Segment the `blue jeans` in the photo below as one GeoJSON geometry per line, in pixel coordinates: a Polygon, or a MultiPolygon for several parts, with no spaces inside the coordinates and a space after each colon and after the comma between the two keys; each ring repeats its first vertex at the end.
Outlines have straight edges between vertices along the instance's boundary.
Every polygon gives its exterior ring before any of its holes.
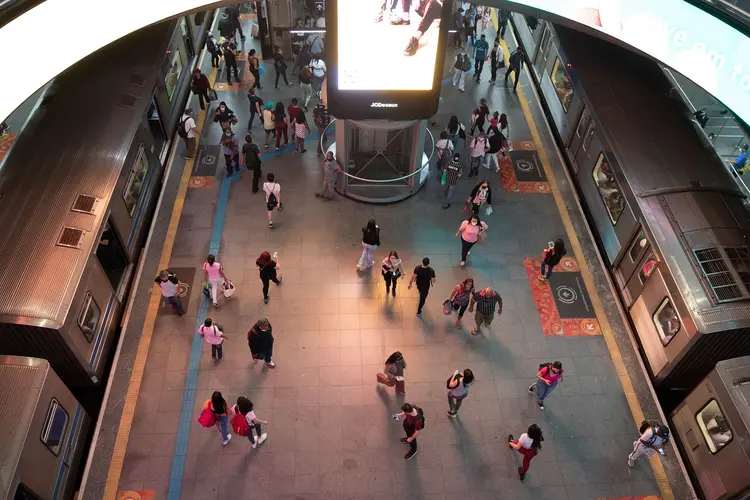
{"type": "Polygon", "coordinates": [[[248,434],[248,438],[251,444],[255,444],[256,440],[256,439],[253,432],[254,429],[256,431],[258,438],[262,435],[262,431],[261,424],[255,424],[255,426],[249,430],[248,434]]]}
{"type": "Polygon", "coordinates": [[[473,171],[474,175],[477,175],[479,169],[482,165],[484,161],[484,155],[480,156],[471,158],[471,171],[473,171]]]}
{"type": "Polygon", "coordinates": [[[536,385],[537,397],[539,401],[544,401],[545,398],[554,390],[558,383],[558,380],[549,385],[546,384],[540,380],[537,379],[536,385]]]}
{"type": "Polygon", "coordinates": [[[548,279],[551,274],[552,274],[552,270],[554,266],[548,265],[543,261],[541,263],[541,269],[540,271],[541,275],[548,279]]]}
{"type": "Polygon", "coordinates": [[[178,295],[174,295],[176,296],[168,297],[163,297],[164,301],[167,303],[171,304],[173,308],[179,315],[183,314],[183,311],[180,298],[178,295]]]}
{"type": "Polygon", "coordinates": [[[222,435],[222,439],[223,441],[227,441],[228,437],[228,416],[224,415],[225,416],[219,416],[219,427],[222,435]]]}

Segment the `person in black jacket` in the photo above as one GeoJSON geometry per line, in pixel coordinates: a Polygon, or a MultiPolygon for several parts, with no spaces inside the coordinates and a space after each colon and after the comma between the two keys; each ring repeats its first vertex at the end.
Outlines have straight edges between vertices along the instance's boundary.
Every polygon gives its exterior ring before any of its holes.
{"type": "Polygon", "coordinates": [[[207,51],[211,54],[212,67],[219,68],[220,62],[221,51],[217,42],[214,37],[213,33],[208,33],[206,41],[206,47],[207,51]]]}
{"type": "Polygon", "coordinates": [[[274,368],[275,364],[272,360],[274,338],[272,334],[272,327],[266,318],[260,318],[248,333],[248,344],[254,363],[263,358],[267,367],[274,368]]]}
{"type": "Polygon", "coordinates": [[[211,90],[209,81],[205,74],[202,73],[199,68],[195,67],[193,71],[191,81],[191,89],[195,95],[199,96],[199,102],[201,110],[205,110],[205,106],[209,104],[209,91],[211,90]]]}
{"type": "Polygon", "coordinates": [[[231,20],[229,16],[225,13],[222,17],[218,24],[218,30],[221,36],[229,42],[234,41],[236,28],[235,22],[231,20]]]}
{"type": "Polygon", "coordinates": [[[237,46],[233,43],[229,43],[224,49],[223,51],[226,68],[227,77],[227,81],[228,85],[232,85],[232,79],[231,77],[233,71],[235,78],[238,84],[241,83],[237,63],[237,46]]]}
{"type": "Polygon", "coordinates": [[[241,22],[240,17],[240,10],[239,5],[230,5],[232,6],[226,7],[225,11],[229,20],[234,26],[234,28],[232,32],[232,36],[234,36],[235,30],[240,32],[240,38],[243,42],[246,38],[242,30],[241,22]]]}
{"type": "Polygon", "coordinates": [[[278,46],[274,46],[274,52],[273,56],[275,73],[275,90],[279,90],[279,80],[281,76],[287,86],[290,86],[286,73],[287,68],[287,64],[285,60],[280,47],[278,46]]]}
{"type": "Polygon", "coordinates": [[[502,149],[505,143],[505,139],[501,132],[495,126],[491,126],[488,132],[488,136],[489,148],[485,155],[485,162],[484,164],[485,168],[492,170],[492,165],[494,162],[494,170],[499,172],[499,165],[497,155],[502,149]]]}
{"type": "Polygon", "coordinates": [[[486,202],[488,206],[488,210],[491,205],[491,188],[489,182],[485,180],[483,180],[473,188],[467,201],[472,213],[475,215],[479,214],[480,207],[486,202]]]}
{"type": "Polygon", "coordinates": [[[546,282],[551,274],[554,266],[558,265],[561,260],[566,254],[565,246],[563,240],[558,238],[553,244],[544,250],[541,265],[540,276],[536,279],[546,282]]]}
{"type": "Polygon", "coordinates": [[[520,72],[523,66],[523,50],[520,46],[509,56],[508,68],[505,75],[505,86],[507,87],[509,77],[511,73],[515,73],[514,92],[517,88],[520,77],[520,72]]]}
{"type": "Polygon", "coordinates": [[[222,129],[222,131],[227,129],[232,127],[230,126],[237,123],[237,119],[234,113],[227,105],[224,101],[221,101],[215,111],[214,117],[213,119],[215,123],[219,123],[222,129]]]}
{"type": "Polygon", "coordinates": [[[362,228],[363,237],[362,238],[362,244],[363,250],[357,266],[358,271],[369,269],[374,265],[374,251],[380,244],[379,233],[379,229],[374,219],[370,219],[368,222],[366,227],[362,228]]]}

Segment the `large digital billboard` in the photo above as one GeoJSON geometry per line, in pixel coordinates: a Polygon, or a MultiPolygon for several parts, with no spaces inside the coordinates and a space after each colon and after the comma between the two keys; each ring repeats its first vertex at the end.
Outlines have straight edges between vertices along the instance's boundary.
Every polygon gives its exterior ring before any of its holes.
{"type": "Polygon", "coordinates": [[[327,84],[329,109],[335,117],[356,119],[406,119],[427,118],[436,112],[440,90],[446,36],[452,7],[452,0],[340,0],[327,3],[327,26],[331,64],[327,84]]]}
{"type": "Polygon", "coordinates": [[[527,0],[514,3],[552,13],[586,25],[622,41],[649,55],[680,72],[720,100],[745,122],[750,124],[750,38],[731,26],[683,0],[527,0]]]}

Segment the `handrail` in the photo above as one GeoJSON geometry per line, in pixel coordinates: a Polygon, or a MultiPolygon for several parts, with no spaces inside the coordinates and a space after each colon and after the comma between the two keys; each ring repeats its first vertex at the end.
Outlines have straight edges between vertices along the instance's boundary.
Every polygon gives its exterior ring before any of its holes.
{"type": "MultiPolygon", "coordinates": [[[[424,129],[428,133],[432,143],[431,151],[426,162],[417,170],[404,176],[394,179],[383,180],[365,179],[348,173],[342,169],[341,172],[348,177],[359,181],[383,184],[395,182],[407,179],[419,173],[430,165],[431,158],[433,157],[435,149],[435,141],[432,133],[428,127],[424,129]]],[[[334,117],[325,128],[321,134],[319,139],[321,148],[324,152],[325,150],[323,139],[326,135],[328,128],[338,120],[334,117]]]]}

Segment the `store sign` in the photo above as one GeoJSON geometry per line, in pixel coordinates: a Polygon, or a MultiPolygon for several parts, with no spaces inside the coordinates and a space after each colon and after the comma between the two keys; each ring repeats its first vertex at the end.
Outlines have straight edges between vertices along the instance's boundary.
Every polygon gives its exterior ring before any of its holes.
{"type": "Polygon", "coordinates": [[[750,38],[708,13],[681,0],[527,0],[514,3],[549,12],[586,25],[624,42],[651,56],[681,73],[721,101],[745,122],[750,123],[750,38]]]}

